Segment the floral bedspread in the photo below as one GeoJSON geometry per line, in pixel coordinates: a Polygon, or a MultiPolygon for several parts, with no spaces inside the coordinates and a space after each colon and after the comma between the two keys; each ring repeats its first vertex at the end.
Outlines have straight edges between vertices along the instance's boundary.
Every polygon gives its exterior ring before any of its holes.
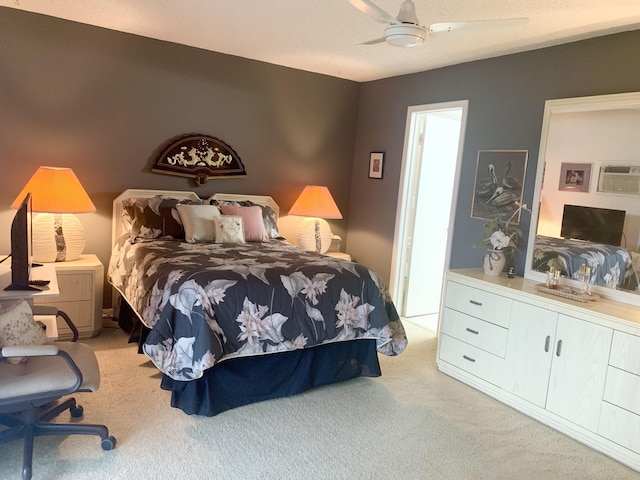
{"type": "Polygon", "coordinates": [[[376,273],[358,264],[302,250],[278,239],[263,243],[225,244],[203,243],[192,244],[173,240],[161,240],[130,244],[126,235],[113,249],[107,279],[120,292],[150,331],[142,350],[162,372],[176,380],[186,381],[201,377],[204,371],[225,358],[263,354],[311,347],[325,343],[362,338],[376,338],[378,352],[391,356],[401,353],[407,345],[405,331],[387,290],[376,273]]]}
{"type": "Polygon", "coordinates": [[[581,263],[591,267],[591,274],[590,283],[615,289],[638,290],[638,275],[633,266],[629,252],[621,247],[570,239],[566,239],[542,236],[536,236],[533,264],[533,270],[545,272],[552,267],[561,271],[562,275],[570,278],[577,279],[581,263]]]}

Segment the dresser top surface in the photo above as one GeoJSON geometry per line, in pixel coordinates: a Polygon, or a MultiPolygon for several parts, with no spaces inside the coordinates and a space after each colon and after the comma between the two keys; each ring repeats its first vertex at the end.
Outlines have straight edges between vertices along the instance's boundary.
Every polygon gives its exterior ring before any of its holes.
{"type": "Polygon", "coordinates": [[[447,271],[447,279],[456,280],[503,295],[511,294],[521,296],[523,301],[532,301],[536,303],[543,303],[546,308],[570,315],[578,315],[587,313],[613,323],[619,322],[635,328],[640,328],[640,307],[604,298],[600,298],[593,302],[580,302],[570,299],[564,298],[541,292],[535,289],[539,282],[520,277],[508,278],[506,274],[494,277],[484,275],[482,269],[458,269],[447,271]]]}

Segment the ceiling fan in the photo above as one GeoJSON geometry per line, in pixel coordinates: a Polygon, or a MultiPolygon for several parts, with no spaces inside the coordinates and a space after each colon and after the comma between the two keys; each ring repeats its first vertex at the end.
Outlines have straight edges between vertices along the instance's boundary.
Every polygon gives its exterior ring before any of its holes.
{"type": "Polygon", "coordinates": [[[527,22],[528,18],[518,18],[449,22],[431,24],[428,29],[421,25],[416,15],[415,3],[411,0],[403,0],[396,18],[369,0],[348,0],[353,6],[373,19],[378,22],[387,24],[382,38],[363,43],[368,45],[386,42],[394,46],[405,47],[413,47],[423,43],[428,31],[430,35],[434,35],[457,31],[475,31],[502,26],[510,26],[522,24],[527,22]]]}

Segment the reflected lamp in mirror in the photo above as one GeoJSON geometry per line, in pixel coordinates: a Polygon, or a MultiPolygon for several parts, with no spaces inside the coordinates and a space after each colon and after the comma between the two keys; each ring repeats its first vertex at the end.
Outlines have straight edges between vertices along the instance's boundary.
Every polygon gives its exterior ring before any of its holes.
{"type": "Polygon", "coordinates": [[[326,186],[308,185],[304,189],[295,202],[289,211],[290,215],[302,216],[307,217],[298,226],[298,237],[301,247],[306,250],[321,253],[327,252],[331,244],[332,238],[332,233],[329,225],[325,219],[343,219],[342,215],[329,190],[326,186]]]}
{"type": "Polygon", "coordinates": [[[82,254],[85,244],[85,232],[82,224],[75,214],[96,212],[96,208],[71,168],[46,167],[39,167],[12,204],[11,208],[17,208],[20,201],[28,191],[32,196],[32,212],[37,213],[32,220],[32,238],[33,260],[44,263],[70,261],[76,259],[82,254]]]}

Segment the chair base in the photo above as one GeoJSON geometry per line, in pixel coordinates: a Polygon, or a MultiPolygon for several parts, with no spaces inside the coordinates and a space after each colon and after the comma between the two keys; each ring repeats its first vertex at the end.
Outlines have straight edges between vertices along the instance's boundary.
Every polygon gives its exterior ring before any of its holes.
{"type": "Polygon", "coordinates": [[[56,435],[70,435],[74,434],[97,435],[101,437],[101,447],[105,450],[110,450],[115,447],[116,439],[110,435],[106,426],[94,424],[68,424],[48,423],[64,411],[69,410],[72,417],[79,418],[84,414],[81,406],[77,404],[75,398],[68,398],[63,401],[55,401],[39,407],[34,407],[26,411],[10,414],[0,414],[0,423],[8,428],[0,433],[0,445],[24,437],[24,446],[22,480],[30,480],[32,476],[32,464],[34,441],[35,436],[56,435]]]}

